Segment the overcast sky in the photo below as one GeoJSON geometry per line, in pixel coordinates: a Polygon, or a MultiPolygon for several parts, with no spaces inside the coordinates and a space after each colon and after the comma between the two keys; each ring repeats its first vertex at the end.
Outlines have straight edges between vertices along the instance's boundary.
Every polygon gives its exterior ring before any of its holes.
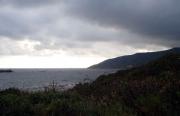
{"type": "Polygon", "coordinates": [[[0,68],[24,68],[22,67],[31,68],[58,68],[56,67],[64,68],[87,67],[93,64],[109,58],[140,52],[157,51],[180,46],[180,0],[0,0],[0,68]]]}

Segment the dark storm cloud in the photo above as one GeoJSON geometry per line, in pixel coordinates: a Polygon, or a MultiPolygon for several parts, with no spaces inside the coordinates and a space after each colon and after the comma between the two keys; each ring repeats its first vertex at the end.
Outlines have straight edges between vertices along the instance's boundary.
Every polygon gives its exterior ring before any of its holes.
{"type": "Polygon", "coordinates": [[[102,26],[116,28],[116,29],[123,28],[128,29],[128,30],[141,35],[145,35],[151,38],[152,39],[158,39],[166,41],[168,40],[176,43],[176,45],[180,45],[179,39],[180,39],[180,1],[178,0],[75,0],[77,1],[73,1],[69,2],[68,9],[67,9],[71,14],[72,15],[82,19],[88,20],[90,22],[94,22],[102,26]]]}
{"type": "Polygon", "coordinates": [[[180,46],[180,6],[180,1],[176,0],[0,0],[0,50],[3,50],[3,54],[7,53],[12,54],[11,53],[15,54],[20,52],[22,54],[32,54],[24,51],[28,51],[20,44],[16,44],[20,41],[27,40],[32,44],[29,50],[34,52],[44,50],[61,50],[74,52],[83,50],[87,52],[98,53],[109,50],[109,53],[114,53],[118,54],[120,50],[124,48],[124,46],[133,48],[132,52],[136,49],[158,49],[162,47],[169,47],[180,46]],[[112,49],[107,48],[110,44],[112,49]],[[6,40],[8,37],[8,43],[6,40]],[[19,49],[23,48],[23,51],[19,49]]]}

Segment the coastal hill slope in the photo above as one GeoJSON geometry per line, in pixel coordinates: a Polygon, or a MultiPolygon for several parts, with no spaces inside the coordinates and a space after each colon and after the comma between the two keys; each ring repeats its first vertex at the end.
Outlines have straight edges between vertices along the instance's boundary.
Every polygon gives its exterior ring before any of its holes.
{"type": "Polygon", "coordinates": [[[74,89],[79,94],[102,104],[110,105],[111,104],[121,104],[125,108],[131,109],[133,111],[139,116],[178,116],[180,113],[180,58],[180,54],[168,54],[156,60],[142,66],[137,67],[126,70],[122,70],[112,74],[107,75],[103,75],[91,83],[81,84],[77,85],[74,89]]]}
{"type": "Polygon", "coordinates": [[[100,63],[89,67],[91,69],[125,69],[138,66],[145,64],[149,62],[157,59],[161,57],[166,54],[171,53],[180,53],[180,48],[174,48],[167,50],[163,51],[153,52],[142,53],[138,53],[131,55],[123,56],[110,59],[104,61],[100,63]]]}

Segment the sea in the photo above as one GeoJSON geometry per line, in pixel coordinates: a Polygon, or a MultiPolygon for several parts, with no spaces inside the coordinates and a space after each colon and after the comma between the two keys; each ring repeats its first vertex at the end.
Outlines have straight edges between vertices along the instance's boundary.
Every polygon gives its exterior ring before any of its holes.
{"type": "Polygon", "coordinates": [[[116,71],[118,70],[110,69],[10,69],[14,72],[6,72],[0,73],[0,89],[3,90],[9,88],[17,88],[19,89],[32,91],[43,90],[43,89],[52,85],[55,85],[60,88],[64,90],[67,89],[74,87],[76,84],[81,83],[90,82],[94,81],[97,77],[101,75],[105,75],[116,71]]]}

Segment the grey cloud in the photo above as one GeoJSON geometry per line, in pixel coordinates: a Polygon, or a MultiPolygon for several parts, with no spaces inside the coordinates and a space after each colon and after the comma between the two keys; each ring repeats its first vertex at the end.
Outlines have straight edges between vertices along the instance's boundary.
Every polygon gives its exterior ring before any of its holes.
{"type": "Polygon", "coordinates": [[[44,6],[48,5],[57,4],[61,3],[61,0],[0,0],[0,5],[2,6],[6,5],[18,8],[20,7],[21,8],[31,8],[44,6]]]}
{"type": "Polygon", "coordinates": [[[112,27],[118,29],[125,28],[129,30],[130,32],[137,33],[141,35],[145,35],[151,38],[152,39],[160,39],[166,41],[170,39],[173,41],[179,41],[174,43],[174,46],[179,46],[180,44],[179,40],[180,38],[180,6],[179,8],[180,1],[176,0],[132,0],[112,0],[114,1],[106,0],[77,0],[75,1],[71,0],[68,5],[67,10],[70,14],[78,18],[89,21],[89,22],[93,22],[102,26],[108,27],[112,27]]]}
{"type": "MultiPolygon", "coordinates": [[[[17,41],[27,39],[41,43],[36,45],[32,48],[37,51],[42,51],[48,49],[53,51],[60,49],[69,52],[78,53],[86,53],[91,52],[92,54],[113,55],[117,55],[124,46],[133,48],[132,52],[134,49],[152,48],[156,49],[155,46],[166,46],[164,47],[180,46],[180,34],[179,30],[180,26],[180,10],[179,6],[180,1],[176,0],[131,0],[0,0],[0,39],[4,37],[10,39],[7,41],[13,40],[17,41]],[[115,43],[119,45],[114,45],[115,43]],[[111,50],[109,47],[110,44],[111,50]],[[105,52],[108,51],[108,54],[105,52]]],[[[32,54],[26,50],[21,50],[15,45],[13,46],[6,46],[10,48],[7,52],[10,54],[19,54],[18,50],[22,54],[32,54]]],[[[3,54],[7,53],[5,47],[0,47],[0,49],[3,49],[3,54]]],[[[12,45],[16,44],[16,42],[12,42],[12,45]]]]}
{"type": "Polygon", "coordinates": [[[28,37],[32,39],[36,39],[41,37],[39,36],[45,35],[48,31],[49,27],[51,27],[51,28],[56,26],[56,22],[60,19],[57,17],[57,18],[55,17],[57,12],[56,8],[51,8],[51,12],[47,12],[50,10],[42,7],[42,9],[27,9],[21,10],[23,9],[18,9],[10,7],[8,7],[2,8],[4,7],[0,8],[0,36],[4,36],[13,39],[23,39],[28,37]]]}
{"type": "Polygon", "coordinates": [[[27,28],[29,24],[25,21],[28,21],[24,18],[26,17],[18,17],[18,15],[16,14],[7,14],[9,15],[2,13],[0,15],[1,19],[0,17],[0,35],[2,36],[6,36],[14,38],[20,38],[21,35],[24,35],[22,36],[26,35],[31,32],[32,28],[27,28]]]}

